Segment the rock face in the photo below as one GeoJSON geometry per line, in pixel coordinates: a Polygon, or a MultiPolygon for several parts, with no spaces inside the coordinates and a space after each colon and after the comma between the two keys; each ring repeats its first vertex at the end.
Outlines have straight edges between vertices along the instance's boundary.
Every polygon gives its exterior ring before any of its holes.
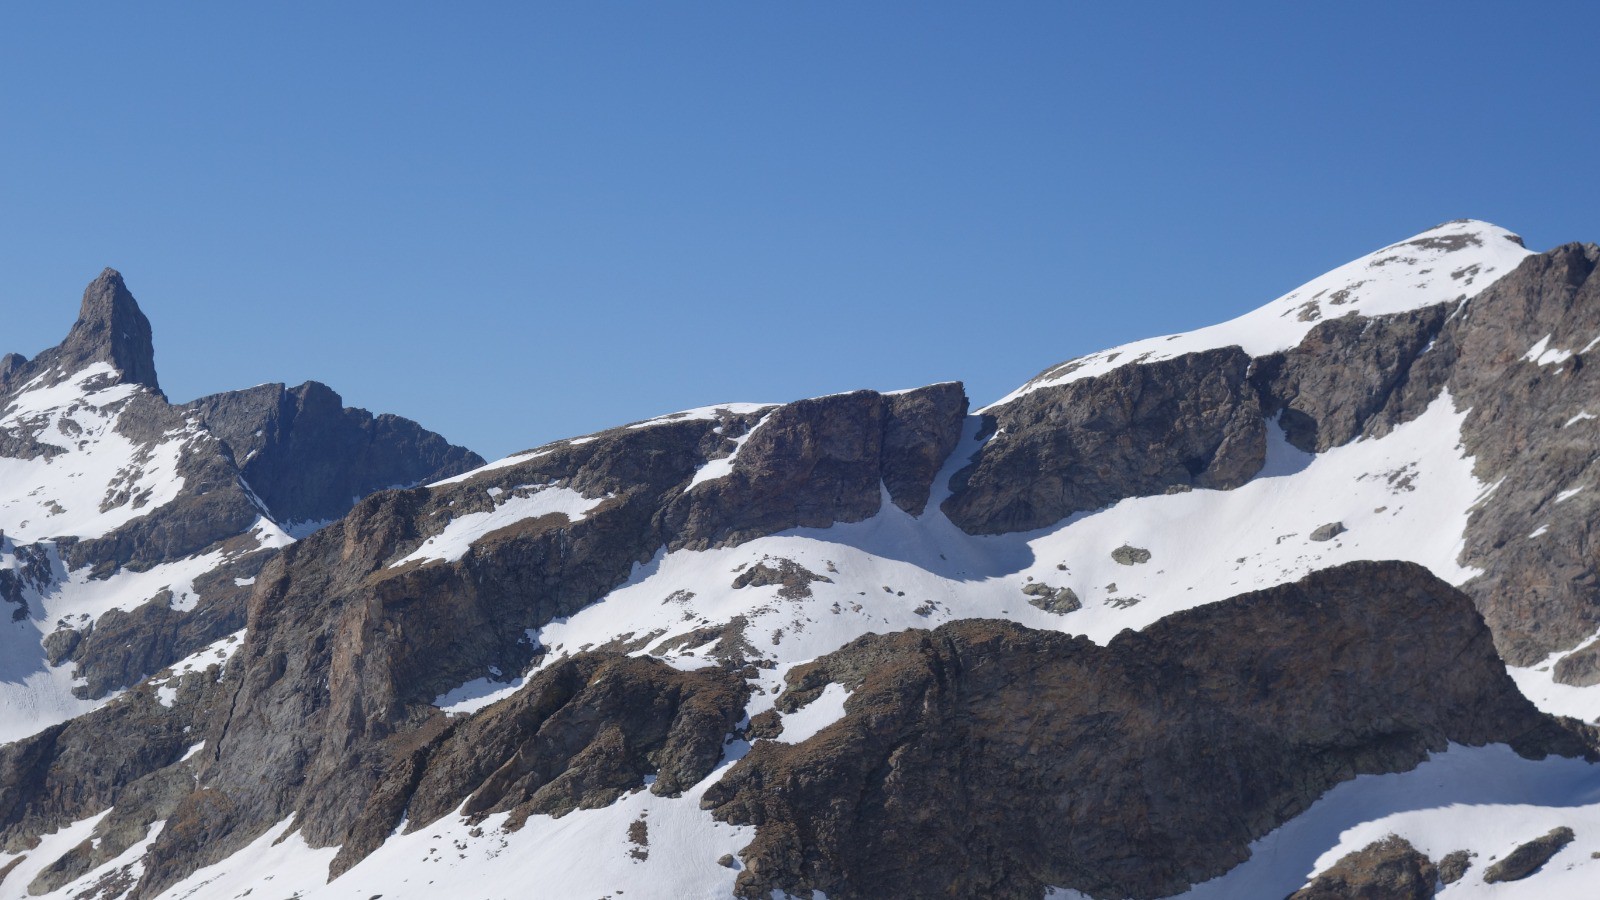
{"type": "Polygon", "coordinates": [[[967,620],[935,629],[866,637],[789,675],[789,691],[803,701],[834,681],[851,690],[845,718],[800,745],[761,742],[705,796],[717,818],[758,828],[737,883],[741,897],[819,890],[840,898],[936,895],[1036,897],[1050,884],[1102,896],[1159,897],[1219,874],[1245,858],[1247,844],[1306,806],[1334,783],[1357,773],[1404,770],[1452,741],[1472,745],[1502,740],[1540,752],[1562,742],[1509,681],[1470,599],[1410,564],[1358,563],[1314,574],[1302,581],[1173,615],[1139,632],[1125,632],[1106,646],[1002,622],[967,620]],[[1400,663],[1389,647],[1416,647],[1420,654],[1400,663]]]}
{"type": "Polygon", "coordinates": [[[108,363],[119,372],[121,382],[141,385],[158,394],[160,390],[155,368],[152,331],[149,321],[140,309],[117,271],[107,268],[87,286],[83,295],[78,318],[65,341],[56,347],[45,351],[30,363],[17,354],[7,354],[9,365],[0,363],[0,391],[47,370],[54,370],[64,376],[98,362],[108,363]]]}
{"type": "Polygon", "coordinates": [[[1309,885],[1291,895],[1290,900],[1347,900],[1354,897],[1363,900],[1426,900],[1435,896],[1441,869],[1404,839],[1391,835],[1386,838],[1345,856],[1327,871],[1317,876],[1309,885]]]}
{"type": "Polygon", "coordinates": [[[1265,459],[1266,423],[1260,397],[1247,378],[1251,358],[1238,348],[1225,348],[1148,364],[1124,366],[1102,376],[1038,390],[987,413],[986,430],[992,435],[956,477],[953,494],[942,506],[953,522],[971,534],[993,534],[1028,530],[1052,524],[1074,513],[1096,509],[1123,498],[1161,493],[1175,485],[1226,489],[1239,486],[1259,471],[1265,459]]]}
{"type": "Polygon", "coordinates": [[[382,489],[406,487],[459,474],[484,464],[478,455],[455,445],[409,420],[387,414],[375,416],[362,409],[344,407],[339,395],[321,383],[308,382],[290,390],[275,383],[206,397],[186,405],[224,442],[243,475],[277,521],[287,524],[329,522],[347,513],[353,500],[382,489]]]}
{"type": "Polygon", "coordinates": [[[408,831],[416,831],[459,809],[471,816],[510,811],[509,828],[518,829],[531,813],[561,815],[575,808],[605,806],[653,778],[652,793],[673,797],[706,776],[721,758],[723,741],[741,716],[749,690],[736,671],[714,668],[686,674],[656,660],[587,654],[542,671],[531,685],[507,702],[460,725],[434,726],[437,736],[397,762],[378,785],[333,865],[335,875],[358,861],[390,835],[405,817],[408,831]]]}
{"type": "Polygon", "coordinates": [[[731,545],[793,527],[821,527],[866,519],[877,513],[883,490],[898,507],[914,515],[922,513],[935,475],[960,438],[968,402],[961,384],[949,383],[891,395],[862,391],[796,402],[769,411],[742,446],[728,476],[693,487],[667,510],[668,526],[676,532],[671,547],[700,548],[731,545]]]}

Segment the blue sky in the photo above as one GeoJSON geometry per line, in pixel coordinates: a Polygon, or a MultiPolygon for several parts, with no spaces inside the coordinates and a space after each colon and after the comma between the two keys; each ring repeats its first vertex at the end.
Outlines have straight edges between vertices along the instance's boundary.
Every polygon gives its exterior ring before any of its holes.
{"type": "Polygon", "coordinates": [[[1600,63],[1591,45],[1600,17],[1594,4],[1513,4],[598,3],[543,4],[48,4],[7,8],[0,33],[0,349],[33,354],[66,334],[82,287],[106,264],[120,268],[154,323],[161,381],[173,400],[269,381],[325,380],[354,404],[410,416],[489,457],[663,412],[728,400],[782,401],[831,392],[963,380],[977,404],[993,400],[1049,364],[1109,345],[1231,318],[1352,257],[1454,217],[1485,218],[1523,234],[1532,248],[1600,237],[1600,130],[1592,104],[1600,63]]]}

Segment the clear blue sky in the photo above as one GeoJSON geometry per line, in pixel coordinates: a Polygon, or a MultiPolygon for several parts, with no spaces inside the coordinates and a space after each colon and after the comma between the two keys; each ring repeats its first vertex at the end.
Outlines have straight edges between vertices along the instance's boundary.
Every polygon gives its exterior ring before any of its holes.
{"type": "Polygon", "coordinates": [[[861,387],[891,389],[960,378],[978,404],[993,400],[1050,363],[1111,344],[1228,319],[1347,259],[1453,217],[1482,217],[1522,233],[1534,248],[1600,237],[1598,4],[1420,3],[569,3],[553,4],[36,4],[8,6],[0,26],[0,349],[33,354],[66,334],[83,285],[107,264],[121,269],[154,324],[161,381],[173,400],[269,381],[325,380],[356,405],[408,415],[489,457],[667,411],[729,400],[779,401],[861,387]]]}

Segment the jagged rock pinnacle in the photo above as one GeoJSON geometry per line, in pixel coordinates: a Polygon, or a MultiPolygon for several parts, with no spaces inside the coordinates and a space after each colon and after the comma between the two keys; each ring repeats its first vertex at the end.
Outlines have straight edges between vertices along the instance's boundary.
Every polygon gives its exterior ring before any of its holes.
{"type": "Polygon", "coordinates": [[[73,367],[97,361],[110,362],[122,373],[126,382],[139,383],[159,392],[150,323],[127,288],[120,273],[108,267],[85,288],[78,319],[60,348],[61,361],[73,367]]]}

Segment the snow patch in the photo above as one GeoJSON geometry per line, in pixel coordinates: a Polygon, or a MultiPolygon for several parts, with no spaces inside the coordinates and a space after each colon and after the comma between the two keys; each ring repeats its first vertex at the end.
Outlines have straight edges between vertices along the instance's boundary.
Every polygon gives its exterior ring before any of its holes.
{"type": "Polygon", "coordinates": [[[766,420],[765,416],[744,434],[734,440],[734,446],[730,453],[725,457],[707,462],[695,473],[686,490],[691,490],[698,485],[722,478],[732,473],[734,464],[742,447],[755,433],[766,420]]]}
{"type": "MultiPolygon", "coordinates": [[[[525,520],[560,513],[572,522],[581,521],[591,511],[611,496],[588,498],[569,488],[552,486],[535,490],[531,493],[512,496],[500,503],[491,511],[465,514],[450,520],[443,532],[426,540],[414,551],[390,564],[391,569],[414,561],[429,562],[441,561],[452,562],[460,560],[475,542],[495,531],[525,520]]],[[[527,485],[514,490],[525,490],[527,485]]]]}
{"type": "Polygon", "coordinates": [[[1445,897],[1543,898],[1588,896],[1600,874],[1600,860],[1590,857],[1600,846],[1600,766],[1554,756],[1540,761],[1525,760],[1503,745],[1474,748],[1452,745],[1407,773],[1361,776],[1334,787],[1306,811],[1250,846],[1250,859],[1224,875],[1179,894],[1187,900],[1286,896],[1342,857],[1392,833],[1406,839],[1436,862],[1454,850],[1477,852],[1466,878],[1444,889],[1445,897]],[[1487,885],[1481,875],[1492,859],[1560,825],[1573,827],[1579,839],[1542,870],[1523,881],[1487,885]]]}
{"type": "Polygon", "coordinates": [[[776,741],[794,744],[806,741],[845,716],[845,702],[850,694],[843,686],[836,683],[828,683],[818,696],[805,706],[782,717],[782,732],[776,741]]]}
{"type": "Polygon", "coordinates": [[[1549,347],[1553,335],[1547,335],[1530,348],[1523,358],[1524,360],[1542,366],[1561,363],[1573,356],[1573,352],[1549,347]]]}

